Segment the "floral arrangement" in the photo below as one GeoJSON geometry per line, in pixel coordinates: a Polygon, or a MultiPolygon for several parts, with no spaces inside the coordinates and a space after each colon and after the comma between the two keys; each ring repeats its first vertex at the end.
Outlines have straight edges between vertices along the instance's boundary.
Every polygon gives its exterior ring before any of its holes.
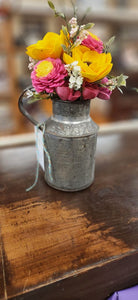
{"type": "Polygon", "coordinates": [[[31,79],[34,90],[30,91],[27,91],[27,96],[37,100],[44,98],[57,98],[63,100],[74,101],[78,99],[87,100],[97,97],[106,100],[110,99],[112,92],[116,87],[121,91],[120,86],[126,86],[126,82],[127,76],[121,74],[120,76],[114,77],[110,75],[113,66],[111,53],[110,52],[110,47],[114,39],[114,36],[105,44],[95,35],[89,31],[94,25],[92,22],[84,25],[79,25],[76,13],[76,7],[74,7],[74,15],[68,22],[65,14],[57,11],[54,5],[51,1],[48,1],[50,8],[54,11],[55,15],[61,17],[64,21],[65,25],[63,25],[60,34],[49,32],[40,40],[35,44],[28,46],[26,52],[29,57],[29,68],[31,71],[31,79]]]}

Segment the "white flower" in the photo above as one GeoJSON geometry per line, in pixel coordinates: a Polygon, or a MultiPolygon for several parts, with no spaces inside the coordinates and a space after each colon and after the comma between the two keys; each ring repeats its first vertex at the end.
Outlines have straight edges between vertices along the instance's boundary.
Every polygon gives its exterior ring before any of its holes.
{"type": "Polygon", "coordinates": [[[83,77],[79,76],[76,81],[77,88],[78,86],[80,88],[83,82],[83,77]]]}
{"type": "Polygon", "coordinates": [[[87,30],[81,30],[79,36],[79,40],[80,38],[81,42],[85,39],[87,38],[88,34],[89,34],[87,30]]]}
{"type": "Polygon", "coordinates": [[[79,35],[74,44],[75,46],[76,47],[81,44],[83,40],[87,38],[88,34],[88,31],[84,30],[82,31],[81,31],[79,35]]]}
{"type": "Polygon", "coordinates": [[[80,75],[81,70],[80,66],[75,66],[72,71],[73,75],[76,76],[80,75]]]}
{"type": "Polygon", "coordinates": [[[80,31],[84,29],[85,25],[81,25],[80,27],[80,31]]]}
{"type": "Polygon", "coordinates": [[[74,88],[75,82],[76,80],[74,76],[73,78],[72,74],[69,79],[69,88],[74,88]]]}
{"type": "Polygon", "coordinates": [[[76,80],[74,76],[72,75],[71,74],[69,81],[70,83],[74,84],[76,80]]]}
{"type": "Polygon", "coordinates": [[[73,25],[77,25],[77,18],[76,17],[72,17],[69,21],[69,24],[73,25]]]}
{"type": "Polygon", "coordinates": [[[28,68],[30,70],[32,70],[34,68],[34,64],[33,63],[29,63],[28,68]]]}
{"type": "Polygon", "coordinates": [[[74,68],[74,67],[78,65],[78,61],[74,61],[73,63],[65,65],[65,69],[69,72],[71,72],[74,68]]]}
{"type": "Polygon", "coordinates": [[[73,88],[74,90],[78,90],[80,89],[83,82],[83,78],[81,74],[81,68],[82,67],[78,66],[78,61],[74,61],[73,63],[66,65],[65,66],[66,70],[68,71],[69,81],[69,88],[73,88]]]}
{"type": "Polygon", "coordinates": [[[78,30],[79,30],[79,27],[77,23],[77,18],[73,17],[69,22],[70,26],[70,32],[69,33],[71,38],[72,38],[76,35],[78,30]]]}
{"type": "Polygon", "coordinates": [[[29,57],[29,62],[30,62],[28,66],[29,70],[32,70],[34,67],[36,63],[36,60],[32,59],[34,58],[29,57]]]}
{"type": "Polygon", "coordinates": [[[70,33],[70,37],[73,38],[76,34],[78,30],[79,26],[75,26],[77,27],[72,27],[70,33]]]}

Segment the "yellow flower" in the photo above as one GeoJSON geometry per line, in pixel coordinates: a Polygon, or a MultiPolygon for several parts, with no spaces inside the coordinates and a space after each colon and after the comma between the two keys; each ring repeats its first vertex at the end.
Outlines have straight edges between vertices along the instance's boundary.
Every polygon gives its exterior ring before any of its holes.
{"type": "Polygon", "coordinates": [[[69,64],[75,61],[78,61],[78,64],[81,68],[81,73],[84,78],[89,82],[94,82],[99,80],[103,78],[108,74],[109,74],[111,70],[113,65],[111,62],[112,58],[110,53],[99,53],[95,51],[89,50],[86,46],[80,45],[79,46],[73,49],[72,52],[72,57],[65,53],[63,55],[63,59],[65,63],[65,64],[69,64]]]}
{"type": "Polygon", "coordinates": [[[52,62],[44,60],[42,61],[41,61],[37,67],[36,72],[37,77],[44,77],[48,75],[52,70],[53,69],[53,65],[52,62]]]}
{"type": "Polygon", "coordinates": [[[51,32],[48,32],[44,37],[42,40],[40,40],[35,44],[28,46],[26,51],[27,55],[36,60],[41,60],[45,59],[49,57],[54,58],[60,58],[61,55],[63,50],[61,44],[62,44],[62,40],[61,35],[51,32]]]}

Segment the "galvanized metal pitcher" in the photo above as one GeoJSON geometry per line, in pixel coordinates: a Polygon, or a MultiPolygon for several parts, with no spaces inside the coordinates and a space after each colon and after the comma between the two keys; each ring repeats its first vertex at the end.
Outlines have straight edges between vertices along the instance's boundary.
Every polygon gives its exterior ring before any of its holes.
{"type": "MultiPolygon", "coordinates": [[[[48,158],[46,154],[44,156],[44,162],[45,168],[44,174],[46,182],[51,186],[57,189],[65,191],[76,191],[84,189],[91,185],[94,179],[95,161],[95,156],[97,137],[98,127],[92,120],[89,114],[90,108],[90,102],[88,99],[87,101],[77,100],[73,102],[68,101],[64,101],[57,99],[52,100],[53,104],[53,114],[45,123],[44,142],[44,146],[49,154],[51,163],[52,177],[49,170],[49,163],[48,158]]],[[[21,111],[34,125],[38,124],[28,113],[24,108],[23,104],[24,92],[19,99],[19,107],[21,111]]]]}

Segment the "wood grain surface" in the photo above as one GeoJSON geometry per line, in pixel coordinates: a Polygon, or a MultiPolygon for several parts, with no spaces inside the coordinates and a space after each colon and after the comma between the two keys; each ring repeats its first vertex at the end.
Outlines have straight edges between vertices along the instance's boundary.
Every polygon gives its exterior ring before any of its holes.
{"type": "Polygon", "coordinates": [[[95,180],[93,185],[84,191],[72,193],[61,192],[53,189],[45,183],[42,170],[40,174],[38,184],[33,190],[27,193],[25,189],[32,184],[35,176],[36,158],[34,146],[17,147],[0,150],[0,234],[2,249],[0,259],[0,299],[18,299],[22,300],[37,299],[72,299],[76,300],[87,299],[103,300],[117,289],[124,288],[137,283],[138,279],[138,153],[138,133],[134,132],[121,133],[99,136],[97,150],[95,180]]]}

